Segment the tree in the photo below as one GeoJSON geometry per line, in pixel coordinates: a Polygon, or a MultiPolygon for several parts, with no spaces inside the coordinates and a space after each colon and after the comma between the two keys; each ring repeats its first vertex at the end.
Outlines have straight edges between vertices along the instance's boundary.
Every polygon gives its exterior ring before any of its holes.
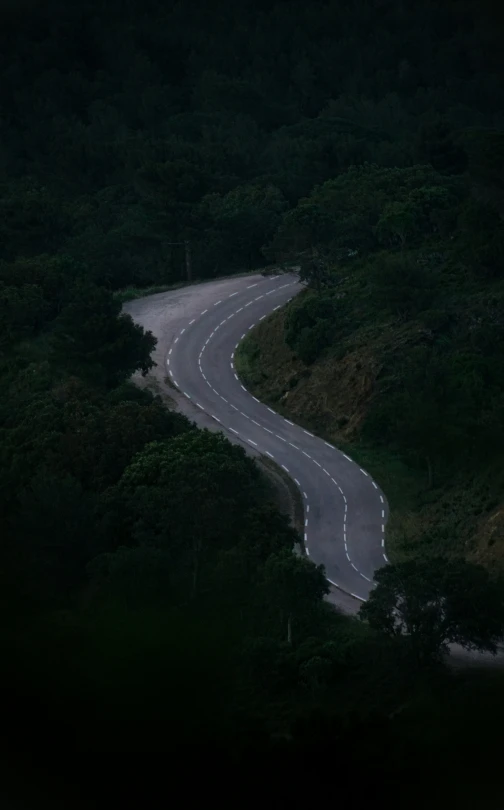
{"type": "Polygon", "coordinates": [[[261,491],[261,481],[258,469],[242,448],[232,444],[221,434],[198,430],[188,432],[165,442],[153,442],[136,455],[122,477],[115,492],[119,505],[133,530],[133,542],[155,545],[170,552],[183,573],[186,568],[190,571],[190,593],[194,597],[198,590],[203,561],[235,543],[248,509],[254,506],[261,491]]]}
{"type": "Polygon", "coordinates": [[[110,387],[122,382],[139,369],[144,376],[154,365],[151,354],[157,342],[151,332],[146,332],[138,325],[134,324],[130,316],[121,312],[121,304],[115,300],[110,292],[87,281],[79,281],[72,290],[71,300],[54,321],[51,339],[54,360],[58,366],[79,374],[92,381],[110,387]]]}
{"type": "Polygon", "coordinates": [[[329,587],[325,578],[323,566],[316,566],[308,560],[286,550],[270,556],[264,567],[264,576],[262,586],[262,595],[276,611],[288,643],[292,643],[293,637],[293,624],[296,620],[299,624],[312,611],[329,591],[329,587]]]}
{"type": "Polygon", "coordinates": [[[456,643],[467,649],[497,651],[497,645],[504,633],[504,584],[501,578],[493,579],[484,568],[461,559],[450,559],[438,557],[426,560],[408,561],[383,567],[375,573],[376,586],[366,603],[361,606],[359,617],[368,621],[371,627],[391,637],[405,637],[418,663],[422,665],[438,660],[449,651],[448,645],[456,643]]]}

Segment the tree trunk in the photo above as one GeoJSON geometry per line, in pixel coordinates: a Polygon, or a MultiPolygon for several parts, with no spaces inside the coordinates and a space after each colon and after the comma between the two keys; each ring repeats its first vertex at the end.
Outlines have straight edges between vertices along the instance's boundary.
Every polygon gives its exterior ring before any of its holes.
{"type": "Polygon", "coordinates": [[[428,488],[432,490],[433,482],[433,469],[431,460],[430,456],[427,456],[427,460],[428,482],[428,488]]]}

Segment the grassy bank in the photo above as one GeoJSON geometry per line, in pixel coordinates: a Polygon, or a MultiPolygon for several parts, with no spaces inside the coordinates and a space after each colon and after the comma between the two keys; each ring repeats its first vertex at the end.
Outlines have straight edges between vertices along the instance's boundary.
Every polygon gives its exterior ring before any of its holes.
{"type": "Polygon", "coordinates": [[[241,343],[235,357],[237,371],[244,384],[255,396],[298,424],[337,446],[367,470],[381,486],[389,502],[390,516],[387,528],[387,547],[389,558],[394,561],[412,556],[427,555],[434,549],[457,554],[461,552],[490,566],[501,564],[501,528],[499,504],[501,496],[502,475],[491,466],[472,475],[462,472],[447,482],[429,484],[428,472],[412,465],[394,449],[375,444],[361,436],[373,392],[372,368],[376,368],[383,338],[382,330],[357,329],[342,347],[336,347],[313,365],[307,366],[296,357],[284,340],[287,307],[263,320],[241,343]]]}

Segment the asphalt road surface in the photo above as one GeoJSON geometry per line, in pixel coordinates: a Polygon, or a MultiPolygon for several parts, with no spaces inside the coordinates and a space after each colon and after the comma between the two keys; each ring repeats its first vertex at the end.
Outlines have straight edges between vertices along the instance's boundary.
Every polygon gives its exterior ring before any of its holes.
{"type": "Polygon", "coordinates": [[[154,333],[159,341],[155,357],[158,377],[168,375],[186,401],[183,410],[198,423],[221,430],[233,441],[240,443],[253,455],[262,454],[272,459],[292,477],[302,493],[305,512],[304,544],[307,553],[314,562],[325,566],[327,578],[333,585],[360,600],[365,600],[371,590],[374,571],[386,563],[384,540],[387,511],[386,499],[370,475],[339,450],[278,414],[250,394],[241,383],[234,368],[234,355],[240,342],[253,327],[303,289],[296,275],[281,274],[277,276],[249,276],[215,281],[130,302],[124,307],[135,320],[154,333]]]}

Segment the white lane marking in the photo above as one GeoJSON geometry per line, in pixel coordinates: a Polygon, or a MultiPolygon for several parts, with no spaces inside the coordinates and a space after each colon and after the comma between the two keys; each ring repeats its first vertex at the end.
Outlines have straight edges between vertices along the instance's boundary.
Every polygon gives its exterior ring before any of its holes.
{"type": "Polygon", "coordinates": [[[167,366],[171,365],[170,364],[170,359],[168,358],[166,362],[167,362],[167,366]]]}
{"type": "Polygon", "coordinates": [[[173,348],[170,348],[169,353],[169,355],[171,355],[173,351],[173,348]]]}
{"type": "Polygon", "coordinates": [[[202,371],[202,375],[205,381],[207,382],[207,380],[206,376],[202,371]]]}
{"type": "Polygon", "coordinates": [[[352,561],[351,565],[353,569],[354,568],[355,571],[358,572],[358,570],[354,563],[352,561]]]}
{"type": "Polygon", "coordinates": [[[303,492],[303,495],[306,500],[308,499],[308,497],[306,493],[307,492],[303,492]]]}
{"type": "Polygon", "coordinates": [[[373,481],[372,483],[374,488],[377,489],[378,489],[377,484],[373,481]]]}
{"type": "Polygon", "coordinates": [[[248,284],[247,289],[255,288],[254,287],[258,285],[258,283],[254,283],[254,284],[249,285],[248,284]]]}
{"type": "Polygon", "coordinates": [[[177,343],[179,339],[179,337],[176,337],[174,341],[174,344],[178,344],[177,343]]]}
{"type": "Polygon", "coordinates": [[[220,394],[221,399],[227,404],[229,404],[227,399],[225,398],[221,395],[220,394]]]}
{"type": "Polygon", "coordinates": [[[385,545],[385,542],[383,537],[381,543],[382,549],[385,545]]]}
{"type": "Polygon", "coordinates": [[[230,298],[238,294],[238,292],[235,292],[231,294],[228,296],[230,298]]]}
{"type": "Polygon", "coordinates": [[[243,311],[243,307],[239,308],[237,311],[236,309],[236,314],[241,313],[239,312],[243,311]]]}
{"type": "Polygon", "coordinates": [[[242,384],[241,387],[245,392],[246,390],[246,389],[242,384]]]}
{"type": "Polygon", "coordinates": [[[191,399],[190,395],[186,392],[184,391],[183,393],[186,398],[191,399]]]}
{"type": "Polygon", "coordinates": [[[385,531],[385,527],[382,523],[382,533],[386,532],[385,531]]]}
{"type": "Polygon", "coordinates": [[[173,372],[170,368],[169,373],[172,378],[173,376],[173,372]]]}
{"type": "Polygon", "coordinates": [[[269,411],[274,414],[275,414],[275,411],[273,410],[269,407],[267,407],[268,411],[269,411]]]}
{"type": "Polygon", "coordinates": [[[262,297],[265,297],[262,295],[260,295],[254,299],[256,301],[262,299],[262,297]]]}
{"type": "Polygon", "coordinates": [[[266,315],[264,315],[260,317],[259,320],[260,321],[261,321],[266,317],[268,316],[266,315]]]}
{"type": "MultiPolygon", "coordinates": [[[[234,365],[233,362],[230,362],[230,366],[233,370],[234,369],[234,365]]],[[[238,379],[237,375],[235,375],[237,379],[238,379]]]]}
{"type": "Polygon", "coordinates": [[[202,315],[206,314],[208,311],[208,309],[206,309],[202,311],[201,314],[202,315]]]}
{"type": "Polygon", "coordinates": [[[286,466],[282,464],[281,467],[288,473],[289,471],[287,467],[286,466]]]}
{"type": "Polygon", "coordinates": [[[299,450],[299,449],[296,445],[291,442],[288,442],[290,446],[292,446],[294,449],[299,450]]]}
{"type": "Polygon", "coordinates": [[[307,534],[305,531],[304,536],[304,542],[307,543],[308,537],[307,538],[307,534]]]}
{"type": "Polygon", "coordinates": [[[219,423],[221,423],[219,419],[214,415],[211,415],[213,419],[219,423]]]}
{"type": "Polygon", "coordinates": [[[230,403],[232,408],[237,411],[239,410],[239,408],[233,404],[231,403],[230,403]]]}
{"type": "Polygon", "coordinates": [[[251,301],[247,303],[243,306],[247,307],[251,305],[252,305],[253,302],[251,301]]]}
{"type": "Polygon", "coordinates": [[[272,311],[274,311],[278,310],[281,306],[282,305],[279,305],[275,307],[275,309],[274,307],[272,311]]]}
{"type": "Polygon", "coordinates": [[[348,507],[346,502],[345,503],[344,508],[345,510],[345,514],[347,511],[348,507]]]}
{"type": "Polygon", "coordinates": [[[277,280],[275,279],[279,278],[279,275],[274,276],[270,277],[270,281],[277,280]]]}
{"type": "Polygon", "coordinates": [[[289,425],[294,426],[294,423],[293,423],[289,420],[285,418],[284,417],[284,421],[289,424],[289,425]]]}
{"type": "Polygon", "coordinates": [[[285,439],[281,436],[277,434],[275,434],[277,438],[278,438],[286,443],[287,443],[287,440],[285,439]]]}
{"type": "Polygon", "coordinates": [[[349,562],[350,562],[350,558],[348,552],[346,552],[346,556],[349,562]]]}
{"type": "Polygon", "coordinates": [[[214,332],[211,333],[212,337],[213,335],[220,327],[220,325],[217,325],[215,328],[214,332]]]}
{"type": "Polygon", "coordinates": [[[308,525],[308,518],[306,518],[305,521],[305,527],[309,526],[308,525]]]}
{"type": "Polygon", "coordinates": [[[269,295],[275,292],[275,290],[274,289],[269,291],[265,294],[268,295],[269,295]]]}
{"type": "Polygon", "coordinates": [[[240,411],[240,415],[241,415],[245,418],[250,419],[250,417],[245,413],[240,411]]]}
{"type": "Polygon", "coordinates": [[[315,464],[319,467],[322,468],[322,466],[317,460],[313,459],[312,459],[315,464]]]}
{"type": "Polygon", "coordinates": [[[385,512],[386,511],[382,510],[382,515],[381,513],[382,518],[385,518],[385,512]]]}
{"type": "Polygon", "coordinates": [[[310,556],[310,554],[309,550],[307,546],[305,546],[305,549],[307,556],[310,556]]]}
{"type": "Polygon", "coordinates": [[[380,495],[380,499],[381,503],[384,503],[384,499],[383,496],[380,495]]]}
{"type": "Polygon", "coordinates": [[[269,429],[263,426],[263,430],[264,430],[272,435],[274,435],[272,430],[269,429]]]}
{"type": "Polygon", "coordinates": [[[239,432],[231,427],[229,429],[234,433],[237,435],[239,435],[239,432]]]}
{"type": "Polygon", "coordinates": [[[310,508],[308,504],[306,508],[307,513],[308,513],[310,508]]]}
{"type": "Polygon", "coordinates": [[[361,572],[359,572],[362,578],[363,577],[366,581],[370,582],[373,581],[361,572]]]}
{"type": "Polygon", "coordinates": [[[356,594],[351,592],[350,595],[360,601],[365,602],[366,600],[366,599],[356,594]]]}
{"type": "Polygon", "coordinates": [[[180,337],[181,336],[185,333],[186,329],[184,328],[183,328],[180,333],[180,337]]]}
{"type": "Polygon", "coordinates": [[[324,442],[326,446],[327,446],[332,449],[335,449],[335,447],[331,444],[327,442],[324,442]]]}
{"type": "Polygon", "coordinates": [[[266,451],[266,454],[273,459],[274,458],[273,454],[272,454],[268,451],[266,451]]]}
{"type": "Polygon", "coordinates": [[[174,384],[177,388],[179,387],[177,382],[174,378],[174,384]]]}
{"type": "Polygon", "coordinates": [[[343,456],[349,461],[352,461],[350,457],[344,453],[343,452],[343,456]]]}
{"type": "Polygon", "coordinates": [[[328,471],[324,468],[323,467],[323,472],[330,477],[330,475],[329,471],[328,471]]]}
{"type": "Polygon", "coordinates": [[[304,430],[302,431],[307,435],[311,437],[314,437],[314,435],[309,432],[310,431],[304,430]]]}
{"type": "Polygon", "coordinates": [[[367,477],[368,477],[368,473],[364,470],[361,468],[359,468],[361,473],[362,473],[367,477]]]}
{"type": "Polygon", "coordinates": [[[227,319],[224,319],[224,320],[220,322],[219,326],[221,326],[225,324],[227,319]]]}
{"type": "Polygon", "coordinates": [[[342,492],[343,496],[343,499],[346,505],[347,501],[346,497],[342,492]]]}
{"type": "Polygon", "coordinates": [[[257,447],[257,443],[256,443],[253,441],[249,439],[247,439],[248,443],[249,443],[254,446],[257,447]]]}
{"type": "Polygon", "coordinates": [[[307,458],[311,460],[312,457],[307,453],[304,451],[302,451],[302,452],[307,458]]]}
{"type": "Polygon", "coordinates": [[[205,346],[208,345],[210,339],[207,339],[205,342],[205,346]]]}
{"type": "Polygon", "coordinates": [[[214,306],[216,306],[222,303],[222,300],[220,300],[216,302],[215,301],[214,306]]]}
{"type": "Polygon", "coordinates": [[[213,393],[214,393],[218,396],[220,396],[218,392],[215,388],[212,387],[212,389],[213,393]]]}
{"type": "Polygon", "coordinates": [[[300,481],[299,483],[298,479],[295,478],[294,480],[297,485],[300,486],[300,481]]]}
{"type": "Polygon", "coordinates": [[[386,562],[388,563],[389,561],[387,556],[384,552],[383,555],[383,556],[386,562]]]}
{"type": "Polygon", "coordinates": [[[248,327],[248,331],[249,331],[254,328],[255,324],[253,324],[248,327]]]}
{"type": "Polygon", "coordinates": [[[189,323],[189,325],[193,325],[191,324],[195,323],[196,319],[192,319],[189,323]]]}
{"type": "Polygon", "coordinates": [[[260,403],[260,401],[254,396],[251,397],[257,402],[260,403]]]}
{"type": "MultiPolygon", "coordinates": [[[[237,381],[239,380],[238,376],[235,372],[234,375],[234,376],[237,381]]],[[[233,368],[232,364],[231,367],[233,368]]]]}
{"type": "Polygon", "coordinates": [[[202,410],[204,410],[204,409],[202,405],[198,403],[196,403],[197,407],[198,407],[202,410]]]}
{"type": "Polygon", "coordinates": [[[235,359],[234,358],[235,351],[234,353],[234,350],[231,354],[231,360],[235,359]]]}
{"type": "Polygon", "coordinates": [[[241,340],[242,340],[246,337],[246,333],[245,333],[241,336],[241,340]]]}

